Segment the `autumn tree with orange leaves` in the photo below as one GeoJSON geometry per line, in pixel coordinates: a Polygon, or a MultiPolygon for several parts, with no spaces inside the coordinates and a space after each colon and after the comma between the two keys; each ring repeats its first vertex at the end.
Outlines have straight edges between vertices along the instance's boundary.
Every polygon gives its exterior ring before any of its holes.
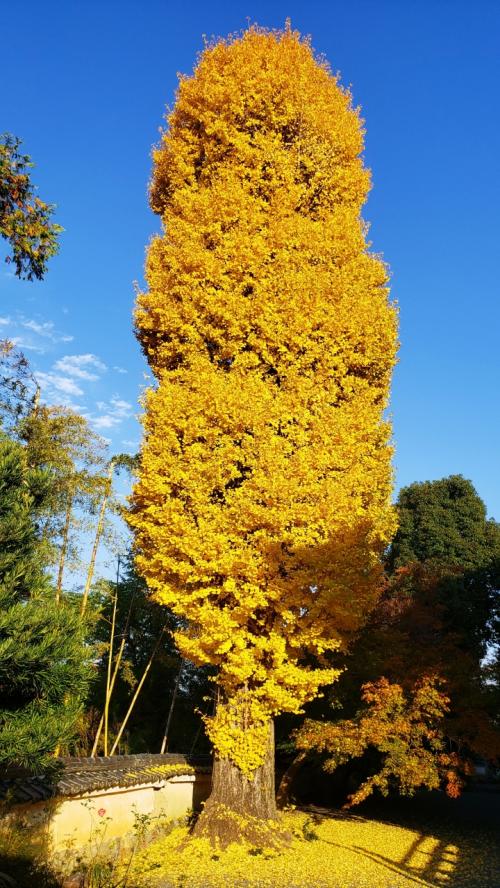
{"type": "Polygon", "coordinates": [[[176,102],[154,159],[151,204],[163,222],[163,232],[149,246],[146,271],[148,290],[138,296],[137,334],[158,384],[145,395],[145,442],[129,520],[136,533],[137,564],[154,596],[185,620],[175,639],[184,658],[216,668],[217,706],[205,723],[215,751],[213,789],[196,830],[223,843],[243,836],[262,841],[275,819],[273,718],[280,712],[296,713],[338,674],[323,657],[344,644],[365,620],[378,595],[381,576],[380,556],[396,528],[391,504],[390,429],[384,418],[396,348],[396,315],[388,297],[386,265],[369,248],[361,212],[370,186],[370,172],[363,166],[363,124],[349,94],[296,31],[269,32],[253,27],[241,35],[206,47],[192,76],[181,79],[176,102]]]}

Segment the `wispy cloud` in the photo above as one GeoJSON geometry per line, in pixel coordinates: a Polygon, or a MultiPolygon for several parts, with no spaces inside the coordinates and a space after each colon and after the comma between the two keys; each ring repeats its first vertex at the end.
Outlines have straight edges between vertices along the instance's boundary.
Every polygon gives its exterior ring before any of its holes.
{"type": "MultiPolygon", "coordinates": [[[[86,382],[92,382],[99,379],[99,374],[107,369],[105,364],[95,355],[89,353],[77,355],[66,355],[56,361],[48,372],[37,371],[36,376],[41,388],[44,399],[76,409],[78,405],[74,404],[70,399],[84,395],[82,384],[86,382]]],[[[120,412],[116,402],[120,399],[115,398],[111,403],[111,411],[120,412]]]]}
{"type": "Polygon", "coordinates": [[[27,341],[24,337],[20,336],[15,336],[13,337],[9,337],[10,342],[15,346],[23,350],[27,350],[36,352],[42,354],[46,351],[42,346],[36,345],[31,342],[27,341]]]}
{"type": "Polygon", "coordinates": [[[101,413],[98,417],[90,416],[89,418],[95,429],[109,429],[117,426],[126,418],[131,417],[133,408],[131,404],[118,396],[113,396],[109,402],[98,401],[96,406],[101,413]]]}
{"type": "Polygon", "coordinates": [[[71,377],[65,376],[52,372],[42,372],[38,371],[35,376],[41,387],[44,397],[49,398],[59,397],[61,394],[76,397],[83,396],[83,391],[75,382],[71,377]]]}
{"type": "Polygon", "coordinates": [[[119,366],[115,366],[114,365],[113,370],[121,374],[126,374],[129,372],[124,368],[119,366]]]}
{"type": "Polygon", "coordinates": [[[107,367],[99,358],[92,354],[83,354],[79,355],[71,355],[65,356],[58,360],[54,365],[55,370],[86,381],[95,381],[99,379],[100,373],[106,371],[107,367]]]}
{"type": "Polygon", "coordinates": [[[55,325],[52,321],[40,322],[33,319],[27,319],[23,318],[19,323],[24,328],[31,331],[37,335],[49,339],[52,343],[67,342],[73,341],[74,337],[56,330],[55,325]]]}
{"type": "Polygon", "coordinates": [[[11,318],[9,317],[0,317],[0,326],[9,325],[10,325],[11,321],[11,318]]]}

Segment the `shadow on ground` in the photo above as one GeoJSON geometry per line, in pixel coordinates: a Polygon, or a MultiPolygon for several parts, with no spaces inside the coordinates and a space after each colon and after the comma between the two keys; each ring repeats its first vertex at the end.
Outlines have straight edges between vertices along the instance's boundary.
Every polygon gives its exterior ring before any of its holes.
{"type": "Polygon", "coordinates": [[[433,888],[500,888],[500,792],[467,792],[458,800],[449,799],[442,793],[427,793],[413,799],[390,799],[370,800],[350,812],[320,808],[313,805],[304,807],[319,823],[324,817],[386,823],[414,830],[418,834],[412,843],[399,855],[386,856],[372,849],[355,845],[342,845],[327,840],[323,841],[369,859],[394,875],[404,876],[409,881],[433,888]]]}

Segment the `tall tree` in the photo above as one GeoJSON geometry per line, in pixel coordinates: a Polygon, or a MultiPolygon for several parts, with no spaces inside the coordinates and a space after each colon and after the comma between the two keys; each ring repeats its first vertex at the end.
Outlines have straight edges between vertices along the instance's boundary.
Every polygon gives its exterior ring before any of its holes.
{"type": "Polygon", "coordinates": [[[109,486],[107,462],[107,443],[92,430],[87,419],[74,411],[64,407],[39,405],[18,424],[16,431],[18,438],[25,445],[27,462],[30,467],[45,469],[51,473],[52,481],[50,493],[45,502],[44,535],[46,540],[52,547],[57,565],[57,578],[56,591],[59,598],[63,587],[64,572],[68,562],[77,557],[78,547],[77,543],[78,531],[88,515],[93,516],[109,486]]]}
{"type": "Polygon", "coordinates": [[[197,825],[198,832],[226,842],[245,833],[235,811],[247,819],[246,835],[260,839],[274,813],[273,718],[279,712],[296,712],[338,673],[321,660],[325,651],[339,647],[359,627],[378,595],[381,573],[379,556],[393,533],[389,428],[383,417],[396,348],[396,316],[388,301],[387,269],[378,256],[370,254],[361,213],[371,179],[362,162],[363,129],[350,95],[295,31],[267,32],[253,27],[238,38],[216,43],[204,51],[193,77],[183,79],[161,145],[156,149],[151,201],[165,228],[149,248],[146,272],[149,290],[138,298],[137,333],[159,386],[146,395],[146,438],[130,521],[136,532],[137,563],[155,597],[188,622],[175,633],[182,656],[216,668],[219,699],[216,714],[207,718],[207,731],[216,753],[212,794],[197,825]]]}
{"type": "Polygon", "coordinates": [[[21,140],[8,133],[0,135],[0,235],[10,243],[12,252],[5,261],[14,263],[16,276],[27,280],[42,279],[46,273],[48,260],[58,252],[58,236],[63,229],[51,219],[55,206],[46,203],[39,198],[30,177],[30,171],[33,166],[30,156],[20,152],[21,140]]]}
{"type": "Polygon", "coordinates": [[[424,565],[429,572],[439,573],[437,591],[448,633],[453,633],[460,639],[463,649],[474,653],[477,663],[485,655],[487,643],[495,640],[500,583],[500,524],[487,517],[485,505],[471,482],[460,475],[453,475],[439,480],[413,484],[401,490],[397,502],[399,526],[388,553],[387,564],[390,573],[413,564],[424,565]]]}
{"type": "Polygon", "coordinates": [[[37,528],[37,516],[50,487],[51,479],[47,472],[27,468],[25,449],[2,435],[0,439],[0,765],[23,765],[35,771],[46,768],[53,760],[53,752],[59,744],[68,742],[74,733],[88,679],[87,654],[84,645],[84,628],[75,602],[69,601],[57,606],[44,565],[44,548],[40,544],[37,528]]]}
{"type": "MultiPolygon", "coordinates": [[[[456,766],[467,769],[470,754],[495,759],[500,756],[500,727],[498,719],[498,683],[495,679],[494,654],[498,644],[498,602],[500,583],[500,525],[486,517],[486,507],[469,480],[457,475],[430,482],[415,483],[401,490],[396,503],[400,525],[387,554],[388,584],[369,620],[344,659],[345,670],[333,692],[337,699],[336,721],[326,708],[296,734],[298,755],[290,771],[290,778],[312,750],[319,752],[337,744],[337,762],[343,748],[347,757],[358,757],[363,746],[380,749],[381,741],[399,752],[395,757],[390,750],[391,769],[390,784],[404,790],[413,787],[407,780],[411,763],[416,764],[419,758],[405,753],[405,732],[412,720],[390,717],[391,731],[385,743],[383,709],[367,707],[363,689],[379,683],[388,690],[387,700],[411,698],[424,687],[432,687],[437,677],[448,698],[448,705],[432,715],[432,730],[445,740],[453,759],[445,757],[438,743],[431,744],[425,731],[412,735],[423,740],[422,750],[431,768],[417,768],[421,776],[434,782],[440,775],[445,785],[452,776],[452,790],[458,786],[456,766]]],[[[365,766],[372,774],[366,786],[387,786],[379,757],[365,756],[365,766]]]]}
{"type": "Polygon", "coordinates": [[[25,445],[28,467],[50,470],[52,480],[50,494],[45,500],[44,537],[53,550],[58,566],[57,590],[60,597],[66,564],[77,552],[76,538],[81,527],[95,512],[99,513],[93,551],[83,600],[86,601],[92,579],[97,548],[106,526],[106,514],[109,509],[117,508],[112,496],[112,470],[126,467],[131,468],[134,458],[123,454],[115,456],[109,462],[106,441],[92,430],[87,418],[66,407],[40,403],[40,390],[34,373],[25,355],[6,339],[0,342],[0,422],[3,429],[13,438],[25,445]]]}

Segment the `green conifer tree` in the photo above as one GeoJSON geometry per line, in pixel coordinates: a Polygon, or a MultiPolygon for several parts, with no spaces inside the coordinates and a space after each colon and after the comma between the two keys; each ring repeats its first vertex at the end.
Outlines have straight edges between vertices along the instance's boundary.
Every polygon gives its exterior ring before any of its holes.
{"type": "Polygon", "coordinates": [[[54,760],[53,755],[56,747],[71,740],[88,680],[88,668],[84,645],[85,628],[74,602],[67,599],[57,604],[43,561],[44,549],[40,542],[37,519],[50,486],[50,475],[46,472],[27,468],[24,447],[2,435],[0,439],[0,766],[17,765],[26,767],[34,772],[47,769],[54,760]]]}

